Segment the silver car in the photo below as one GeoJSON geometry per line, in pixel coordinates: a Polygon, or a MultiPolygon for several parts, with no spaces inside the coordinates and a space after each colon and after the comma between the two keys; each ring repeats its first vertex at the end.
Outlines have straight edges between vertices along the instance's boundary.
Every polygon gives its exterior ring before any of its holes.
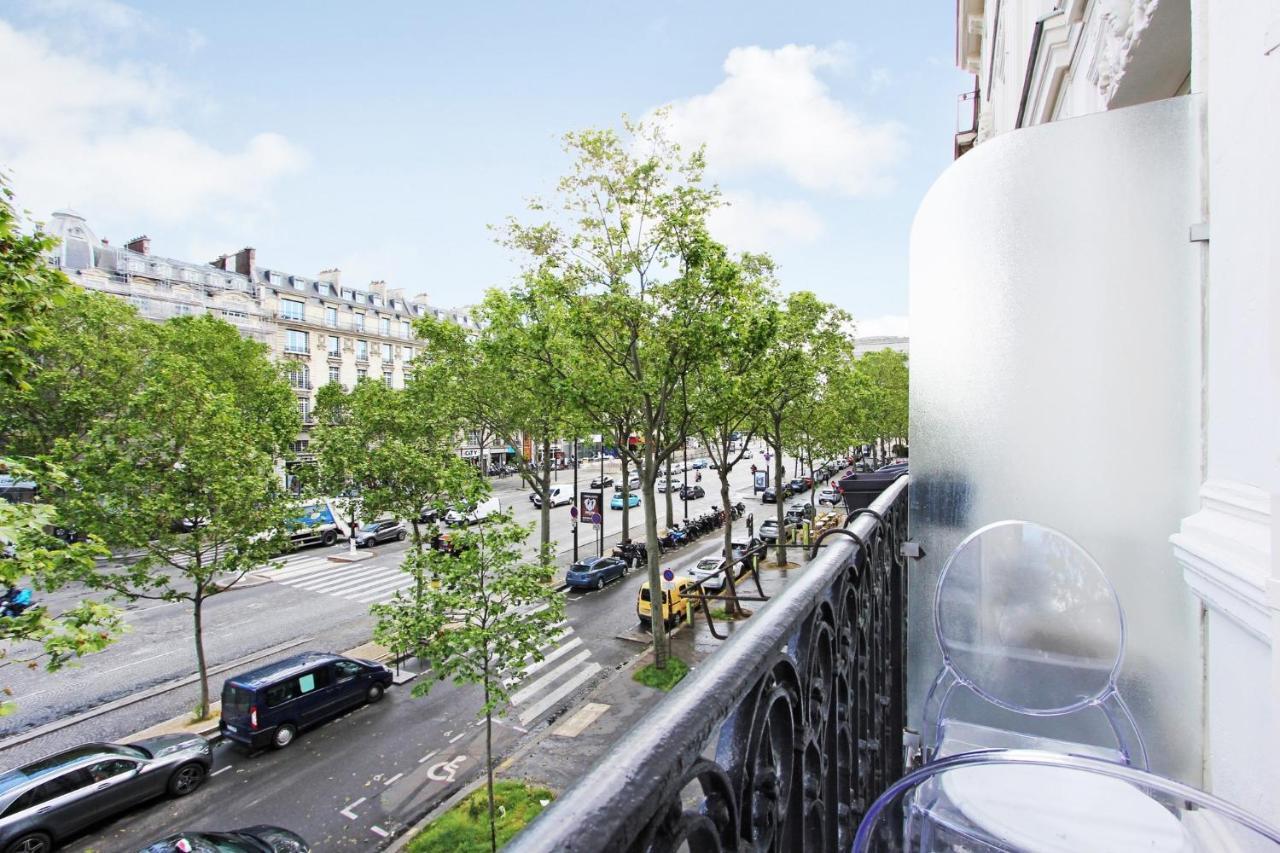
{"type": "Polygon", "coordinates": [[[205,781],[213,759],[210,744],[203,737],[186,734],[167,734],[141,740],[131,744],[94,743],[65,750],[0,775],[0,849],[6,853],[48,853],[64,840],[89,826],[165,793],[179,798],[194,791],[205,781]]]}

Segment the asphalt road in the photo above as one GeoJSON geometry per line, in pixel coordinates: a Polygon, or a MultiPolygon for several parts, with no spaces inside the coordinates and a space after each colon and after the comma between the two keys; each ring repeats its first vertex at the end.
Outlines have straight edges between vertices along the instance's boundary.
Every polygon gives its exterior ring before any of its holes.
{"type": "MultiPolygon", "coordinates": [[[[249,756],[225,743],[217,745],[215,775],[203,790],[185,800],[147,805],[90,833],[70,848],[100,851],[128,850],[183,828],[227,828],[265,822],[294,828],[323,850],[375,849],[382,839],[411,824],[480,769],[484,735],[475,715],[480,703],[478,689],[439,683],[424,698],[412,699],[406,686],[393,689],[380,704],[360,709],[304,735],[288,750],[249,756]]],[[[308,549],[288,556],[284,568],[265,572],[261,582],[214,597],[206,605],[206,651],[210,666],[239,671],[309,648],[339,651],[367,642],[372,632],[369,604],[389,598],[408,578],[398,568],[404,544],[376,547],[370,560],[344,566],[327,560],[346,546],[308,549]]],[[[19,707],[0,724],[1,738],[191,675],[194,669],[189,604],[138,603],[126,614],[131,631],[108,649],[56,674],[10,668],[2,672],[19,707]]],[[[514,688],[514,705],[508,718],[495,729],[495,749],[502,754],[563,713],[589,686],[645,648],[636,638],[635,599],[644,572],[636,572],[599,592],[567,594],[566,622],[545,649],[546,660],[529,668],[514,688]]],[[[137,730],[190,710],[197,700],[196,686],[187,684],[6,749],[0,740],[0,768],[8,768],[84,741],[122,739],[137,730]]],[[[494,491],[522,522],[537,522],[538,513],[514,480],[498,481],[494,491]]],[[[720,548],[717,534],[668,556],[663,565],[681,570],[720,548]]],[[[734,500],[744,499],[758,524],[772,508],[751,497],[749,462],[733,472],[734,500]]],[[[717,475],[704,469],[702,483],[709,495],[689,505],[691,516],[719,501],[717,475]]],[[[571,543],[568,506],[552,510],[553,536],[565,550],[571,543]]],[[[605,515],[605,536],[616,539],[621,527],[621,511],[605,515]]],[[[630,512],[634,537],[642,531],[642,507],[630,512]]],[[[216,699],[225,673],[211,677],[211,693],[216,699]]],[[[581,471],[582,484],[599,470],[581,471]]],[[[681,518],[681,501],[674,500],[675,516],[681,518]]],[[[584,536],[581,553],[592,553],[584,536]]]]}

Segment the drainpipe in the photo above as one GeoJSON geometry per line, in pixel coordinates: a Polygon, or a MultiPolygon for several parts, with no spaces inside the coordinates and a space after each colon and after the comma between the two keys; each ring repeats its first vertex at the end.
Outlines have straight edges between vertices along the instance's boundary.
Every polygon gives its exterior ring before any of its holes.
{"type": "Polygon", "coordinates": [[[1057,9],[1037,19],[1034,29],[1019,106],[1015,129],[1020,129],[1023,125],[1032,82],[1036,66],[1045,23],[1055,17],[1064,14],[1064,10],[1057,9]]]}

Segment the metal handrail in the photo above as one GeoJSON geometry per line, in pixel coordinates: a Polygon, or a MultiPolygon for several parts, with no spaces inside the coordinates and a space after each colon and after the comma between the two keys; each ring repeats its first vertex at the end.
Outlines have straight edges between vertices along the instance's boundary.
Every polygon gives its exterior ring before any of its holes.
{"type": "Polygon", "coordinates": [[[887,487],[872,505],[877,515],[862,514],[848,527],[865,546],[844,535],[832,540],[793,583],[742,624],[725,644],[633,727],[593,768],[510,843],[509,849],[522,851],[737,850],[748,849],[847,850],[862,814],[878,794],[903,774],[901,736],[905,721],[905,563],[897,547],[906,537],[908,475],[887,487]]]}

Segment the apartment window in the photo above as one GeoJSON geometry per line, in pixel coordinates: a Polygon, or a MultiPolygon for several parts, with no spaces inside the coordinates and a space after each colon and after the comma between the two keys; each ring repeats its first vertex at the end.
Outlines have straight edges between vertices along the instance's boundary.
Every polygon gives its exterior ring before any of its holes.
{"type": "Polygon", "coordinates": [[[308,333],[302,331],[292,330],[286,330],[286,343],[285,348],[286,352],[299,353],[308,353],[308,333]]]}
{"type": "Polygon", "coordinates": [[[282,282],[282,278],[280,274],[275,272],[268,272],[268,280],[270,284],[274,285],[278,285],[282,282]]]}
{"type": "Polygon", "coordinates": [[[166,264],[153,264],[153,275],[160,278],[170,278],[172,274],[171,268],[166,264]]]}
{"type": "Polygon", "coordinates": [[[244,311],[225,309],[221,311],[223,317],[234,322],[237,321],[243,321],[248,319],[248,314],[244,311]]]}
{"type": "Polygon", "coordinates": [[[330,383],[338,383],[340,380],[340,368],[334,364],[328,367],[328,379],[330,383]]]}
{"type": "Polygon", "coordinates": [[[385,343],[381,345],[381,359],[384,363],[392,361],[393,356],[392,345],[385,343]]]}
{"type": "Polygon", "coordinates": [[[383,371],[383,380],[385,387],[389,389],[393,387],[393,379],[392,372],[388,371],[383,371]]]}
{"type": "Polygon", "coordinates": [[[382,297],[375,294],[371,298],[372,304],[376,307],[383,307],[383,301],[382,297]]]}
{"type": "Polygon", "coordinates": [[[340,336],[332,335],[327,336],[327,337],[327,353],[328,357],[340,357],[340,336]]]}
{"type": "Polygon", "coordinates": [[[310,402],[309,398],[299,398],[299,410],[301,418],[304,423],[307,423],[311,421],[310,412],[310,402]]]}
{"type": "Polygon", "coordinates": [[[292,285],[295,290],[305,290],[306,286],[306,281],[295,276],[292,280],[292,285]]]}
{"type": "Polygon", "coordinates": [[[308,452],[309,444],[309,440],[303,439],[295,440],[292,444],[293,451],[297,453],[304,453],[308,452]]]}
{"type": "Polygon", "coordinates": [[[414,351],[413,347],[407,346],[403,348],[403,360],[406,362],[411,362],[414,356],[414,351]]]}
{"type": "Polygon", "coordinates": [[[131,259],[127,264],[127,271],[134,273],[144,273],[146,269],[144,261],[131,259]]]}
{"type": "Polygon", "coordinates": [[[365,315],[362,313],[354,313],[354,328],[358,331],[363,331],[365,328],[365,315]]]}
{"type": "Polygon", "coordinates": [[[467,430],[466,433],[467,443],[470,445],[480,445],[480,430],[467,430]]]}
{"type": "Polygon", "coordinates": [[[355,295],[353,290],[349,289],[342,289],[341,294],[342,298],[349,301],[354,301],[355,295]]]}
{"type": "Polygon", "coordinates": [[[402,320],[400,323],[401,337],[408,338],[411,336],[411,325],[409,321],[402,320]]]}
{"type": "Polygon", "coordinates": [[[326,326],[336,328],[338,324],[338,320],[337,309],[334,307],[325,307],[324,312],[326,326]]]}
{"type": "Polygon", "coordinates": [[[142,315],[149,313],[150,308],[149,299],[141,296],[130,296],[128,299],[129,303],[142,315]]]}
{"type": "Polygon", "coordinates": [[[380,317],[378,326],[379,330],[379,334],[386,336],[391,335],[391,322],[389,318],[385,317],[380,317]]]}
{"type": "Polygon", "coordinates": [[[358,361],[368,361],[368,340],[357,340],[356,345],[356,356],[358,361]]]}
{"type": "Polygon", "coordinates": [[[367,378],[368,373],[367,369],[361,368],[357,368],[357,381],[363,380],[367,378]]]}
{"type": "Polygon", "coordinates": [[[302,321],[305,316],[305,304],[300,301],[284,299],[281,302],[281,313],[283,318],[287,320],[298,321],[302,321]]]}
{"type": "Polygon", "coordinates": [[[291,384],[294,388],[308,389],[310,385],[309,368],[306,364],[296,364],[290,368],[288,376],[291,384]]]}
{"type": "Polygon", "coordinates": [[[181,304],[176,304],[174,307],[174,316],[189,316],[193,313],[191,305],[181,304]]]}

